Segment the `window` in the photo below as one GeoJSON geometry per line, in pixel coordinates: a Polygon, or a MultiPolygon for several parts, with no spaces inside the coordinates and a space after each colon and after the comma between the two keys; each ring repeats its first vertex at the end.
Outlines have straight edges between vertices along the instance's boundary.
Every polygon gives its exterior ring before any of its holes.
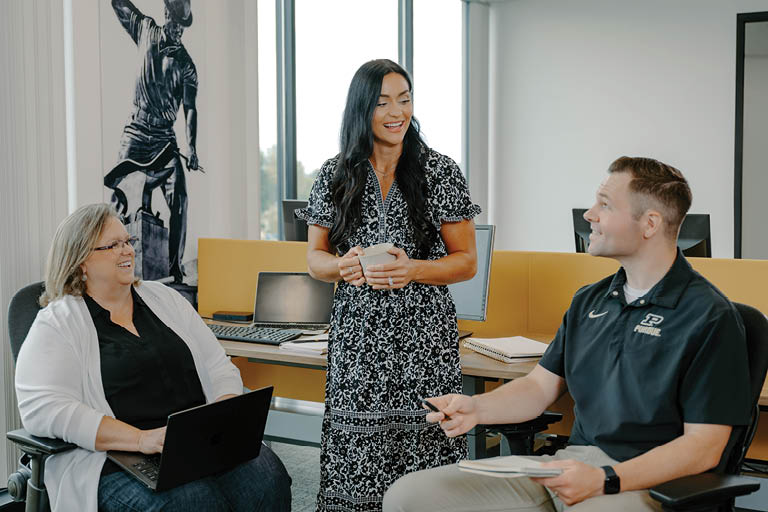
{"type": "Polygon", "coordinates": [[[258,46],[259,118],[260,182],[260,228],[261,239],[278,239],[278,202],[277,157],[277,127],[276,96],[277,92],[276,81],[276,38],[275,1],[258,1],[258,46]]]}
{"type": "Polygon", "coordinates": [[[338,154],[340,129],[348,87],[354,73],[364,62],[380,57],[398,62],[398,37],[413,53],[414,103],[415,115],[420,122],[423,136],[432,148],[451,157],[461,165],[462,137],[462,0],[412,0],[412,23],[399,19],[399,7],[409,4],[402,0],[266,0],[258,2],[259,32],[259,120],[261,163],[261,238],[276,239],[280,236],[280,201],[284,198],[306,199],[322,162],[338,154]],[[277,88],[282,82],[295,83],[295,106],[293,96],[277,88]],[[277,31],[282,34],[293,34],[294,39],[287,37],[278,49],[277,31]],[[277,80],[278,60],[286,67],[282,80],[277,80]],[[286,113],[277,112],[281,104],[286,113]]]}
{"type": "Polygon", "coordinates": [[[296,61],[296,107],[297,199],[306,199],[317,171],[324,161],[338,154],[340,128],[348,87],[355,72],[364,62],[379,58],[386,58],[398,62],[398,4],[396,0],[365,1],[355,0],[332,0],[320,2],[316,0],[295,0],[296,61]]]}
{"type": "Polygon", "coordinates": [[[430,147],[441,153],[449,156],[461,165],[462,132],[462,2],[458,0],[413,0],[413,46],[414,116],[420,121],[422,133],[430,147]]]}

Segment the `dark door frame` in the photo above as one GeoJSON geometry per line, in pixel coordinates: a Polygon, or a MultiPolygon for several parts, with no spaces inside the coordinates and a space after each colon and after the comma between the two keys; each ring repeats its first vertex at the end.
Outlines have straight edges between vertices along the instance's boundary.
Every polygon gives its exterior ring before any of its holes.
{"type": "Polygon", "coordinates": [[[743,172],[743,131],[744,109],[744,75],[745,29],[747,23],[760,22],[768,22],[768,12],[756,12],[752,13],[737,14],[737,21],[736,71],[736,85],[735,89],[736,97],[735,114],[734,179],[734,258],[742,258],[742,194],[743,172]]]}

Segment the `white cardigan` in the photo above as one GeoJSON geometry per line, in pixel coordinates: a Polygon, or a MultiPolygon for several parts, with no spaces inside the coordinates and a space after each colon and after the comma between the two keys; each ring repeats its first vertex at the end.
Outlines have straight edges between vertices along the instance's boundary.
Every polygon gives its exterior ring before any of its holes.
{"type": "MultiPolygon", "coordinates": [[[[39,312],[18,355],[15,381],[21,419],[25,429],[34,435],[58,438],[77,444],[80,448],[52,456],[46,461],[45,480],[53,512],[77,510],[96,511],[99,478],[106,456],[104,451],[95,451],[96,434],[103,415],[114,416],[105,396],[102,380],[98,338],[93,322],[83,298],[69,295],[54,301],[39,312]]],[[[189,347],[207,402],[212,402],[223,394],[242,394],[242,383],[238,369],[233,365],[212,333],[191,305],[178,292],[160,283],[143,282],[135,288],[143,300],[162,322],[174,331],[189,347]]]]}

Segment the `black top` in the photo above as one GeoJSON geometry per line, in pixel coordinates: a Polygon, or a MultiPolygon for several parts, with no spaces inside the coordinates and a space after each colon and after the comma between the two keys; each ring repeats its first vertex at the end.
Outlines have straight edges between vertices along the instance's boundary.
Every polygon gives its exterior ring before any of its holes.
{"type": "Polygon", "coordinates": [[[190,350],[184,341],[160,320],[144,302],[132,286],[133,304],[133,323],[139,333],[138,337],[126,329],[112,322],[109,313],[86,294],[84,298],[95,325],[98,334],[102,380],[107,400],[116,418],[140,429],[150,429],[166,426],[168,414],[206,403],[205,397],[190,350]]]}
{"type": "Polygon", "coordinates": [[[625,269],[577,292],[556,335],[539,364],[548,370],[564,378],[575,403],[575,420],[570,439],[571,444],[597,446],[613,458],[622,461],[638,456],[683,434],[683,423],[746,425],[750,419],[749,376],[744,327],[736,309],[720,291],[693,269],[678,249],[677,258],[665,277],[643,296],[626,305],[622,288],[626,281],[625,269]]]}

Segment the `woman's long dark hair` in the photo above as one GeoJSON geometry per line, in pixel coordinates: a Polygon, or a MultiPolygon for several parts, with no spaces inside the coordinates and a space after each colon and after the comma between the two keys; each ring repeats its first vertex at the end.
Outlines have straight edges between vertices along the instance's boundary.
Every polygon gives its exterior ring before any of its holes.
{"type": "MultiPolygon", "coordinates": [[[[369,158],[373,151],[374,137],[372,129],[373,114],[379,99],[384,76],[393,72],[402,75],[406,80],[412,92],[412,83],[408,73],[398,64],[387,59],[368,61],[359,68],[352,79],[349,89],[341,127],[339,159],[331,183],[331,191],[335,212],[335,221],[329,233],[329,243],[343,252],[349,249],[347,241],[361,222],[362,199],[368,172],[369,158]]],[[[426,258],[437,236],[437,230],[427,218],[426,207],[429,194],[424,168],[427,147],[421,138],[418,121],[413,116],[403,141],[403,149],[396,168],[396,177],[399,188],[408,206],[408,216],[413,229],[418,253],[416,258],[426,258]]]]}

